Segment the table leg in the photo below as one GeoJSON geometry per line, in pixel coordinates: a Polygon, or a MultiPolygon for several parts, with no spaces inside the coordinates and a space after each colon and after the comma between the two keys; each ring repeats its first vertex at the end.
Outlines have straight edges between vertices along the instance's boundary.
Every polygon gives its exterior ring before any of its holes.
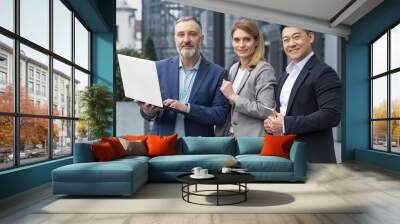
{"type": "Polygon", "coordinates": [[[217,206],[219,206],[219,184],[217,184],[217,206]]]}
{"type": "Polygon", "coordinates": [[[245,190],[244,188],[245,192],[245,200],[243,201],[247,201],[247,191],[248,193],[247,186],[247,181],[245,184],[245,190]]]}

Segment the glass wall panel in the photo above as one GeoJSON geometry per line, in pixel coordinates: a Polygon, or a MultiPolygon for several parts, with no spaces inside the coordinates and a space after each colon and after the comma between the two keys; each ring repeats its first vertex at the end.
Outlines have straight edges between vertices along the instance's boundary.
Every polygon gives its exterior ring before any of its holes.
{"type": "Polygon", "coordinates": [[[22,36],[31,41],[43,47],[48,49],[49,45],[49,0],[20,0],[20,32],[22,36]]]}
{"type": "Polygon", "coordinates": [[[53,51],[66,59],[71,60],[72,34],[72,12],[59,0],[53,0],[53,38],[53,51]]]}
{"type": "Polygon", "coordinates": [[[85,121],[86,120],[77,120],[79,121],[75,121],[75,143],[79,142],[83,142],[88,140],[88,130],[87,125],[85,121]]]}
{"type": "Polygon", "coordinates": [[[20,153],[19,151],[20,159],[20,164],[34,163],[40,161],[49,159],[48,142],[48,119],[40,118],[21,117],[20,120],[20,153]]]}
{"type": "Polygon", "coordinates": [[[387,34],[384,34],[383,36],[379,38],[376,42],[373,43],[372,48],[372,71],[373,71],[372,75],[374,76],[382,73],[387,71],[387,34]]]}
{"type": "Polygon", "coordinates": [[[0,166],[0,170],[8,168],[13,166],[14,162],[13,149],[14,145],[13,142],[14,132],[13,117],[9,116],[2,116],[0,114],[0,166]]]}
{"type": "Polygon", "coordinates": [[[73,154],[72,153],[72,121],[70,120],[66,120],[56,119],[58,120],[53,120],[53,136],[52,134],[53,140],[52,138],[53,144],[53,158],[60,157],[73,154]]]}
{"type": "Polygon", "coordinates": [[[391,117],[394,118],[400,118],[400,93],[399,89],[400,85],[400,72],[398,72],[394,74],[391,74],[391,117]]]}
{"type": "Polygon", "coordinates": [[[387,151],[388,147],[387,146],[387,121],[373,121],[372,124],[372,133],[373,149],[384,151],[387,151]]]}
{"type": "Polygon", "coordinates": [[[2,35],[0,35],[0,112],[14,112],[14,78],[13,67],[14,63],[13,46],[13,40],[2,35]]]}
{"type": "Polygon", "coordinates": [[[391,60],[391,69],[395,69],[400,67],[400,24],[391,30],[391,40],[390,38],[391,44],[390,54],[391,60]]]}
{"type": "Polygon", "coordinates": [[[54,59],[53,62],[53,115],[65,117],[72,117],[72,77],[71,73],[72,71],[71,66],[65,64],[59,61],[54,59]]]}
{"type": "Polygon", "coordinates": [[[11,31],[14,31],[14,25],[13,21],[14,13],[14,8],[13,3],[14,5],[14,0],[1,0],[0,3],[0,26],[7,29],[11,31]]]}
{"type": "Polygon", "coordinates": [[[80,95],[83,90],[89,85],[89,75],[77,69],[75,69],[75,84],[74,82],[75,88],[75,117],[80,117],[81,113],[80,100],[80,95]]]}
{"type": "Polygon", "coordinates": [[[400,153],[400,120],[395,120],[391,121],[391,151],[396,153],[400,153]]]}
{"type": "Polygon", "coordinates": [[[387,112],[387,78],[385,75],[384,77],[378,78],[373,80],[372,87],[373,87],[372,94],[372,101],[373,106],[372,111],[373,111],[372,118],[376,119],[377,118],[386,118],[388,117],[387,112]]]}
{"type": "Polygon", "coordinates": [[[48,88],[49,82],[48,74],[49,74],[48,66],[49,58],[48,56],[22,44],[21,43],[20,60],[20,107],[21,113],[28,114],[35,114],[46,115],[48,114],[49,98],[48,88]]]}
{"type": "Polygon", "coordinates": [[[75,17],[75,63],[86,69],[89,69],[89,33],[79,20],[75,17]]]}

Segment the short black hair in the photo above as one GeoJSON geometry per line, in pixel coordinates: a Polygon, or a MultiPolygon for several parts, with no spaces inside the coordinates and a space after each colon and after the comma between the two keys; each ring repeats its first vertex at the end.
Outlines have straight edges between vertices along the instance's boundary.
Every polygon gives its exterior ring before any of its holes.
{"type": "Polygon", "coordinates": [[[295,27],[299,28],[303,30],[308,34],[309,33],[314,31],[309,30],[299,26],[294,26],[286,25],[282,25],[281,28],[281,34],[283,30],[284,29],[288,27],[295,27]]]}

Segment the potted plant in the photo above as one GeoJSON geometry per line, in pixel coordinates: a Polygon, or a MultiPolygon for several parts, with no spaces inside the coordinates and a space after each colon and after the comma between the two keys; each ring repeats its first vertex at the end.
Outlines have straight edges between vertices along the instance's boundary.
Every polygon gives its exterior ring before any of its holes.
{"type": "Polygon", "coordinates": [[[86,87],[80,94],[80,101],[79,105],[82,109],[82,116],[81,116],[84,121],[83,123],[87,126],[89,140],[91,140],[103,137],[110,136],[109,130],[112,124],[112,118],[114,102],[113,101],[113,95],[109,88],[104,85],[100,84],[96,84],[86,87]]]}

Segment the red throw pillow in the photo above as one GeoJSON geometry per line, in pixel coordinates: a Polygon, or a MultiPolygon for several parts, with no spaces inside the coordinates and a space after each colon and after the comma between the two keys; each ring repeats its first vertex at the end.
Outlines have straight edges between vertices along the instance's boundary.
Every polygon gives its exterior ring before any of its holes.
{"type": "Polygon", "coordinates": [[[93,144],[91,145],[91,149],[97,161],[107,161],[112,160],[117,158],[117,157],[113,148],[111,144],[107,142],[103,142],[98,144],[93,144]]]}
{"type": "Polygon", "coordinates": [[[166,136],[159,136],[151,135],[147,137],[148,155],[152,157],[156,156],[167,155],[175,155],[176,153],[176,147],[177,135],[175,134],[176,135],[166,136]]]}
{"type": "Polygon", "coordinates": [[[123,146],[120,142],[117,137],[103,137],[101,140],[101,142],[106,142],[110,143],[110,144],[115,152],[115,154],[117,157],[118,158],[125,157],[126,155],[126,151],[123,146]]]}
{"type": "Polygon", "coordinates": [[[270,135],[266,135],[264,138],[264,142],[263,147],[260,153],[260,155],[265,156],[279,156],[288,159],[290,158],[290,149],[294,141],[296,136],[294,135],[276,136],[270,135]]]}

